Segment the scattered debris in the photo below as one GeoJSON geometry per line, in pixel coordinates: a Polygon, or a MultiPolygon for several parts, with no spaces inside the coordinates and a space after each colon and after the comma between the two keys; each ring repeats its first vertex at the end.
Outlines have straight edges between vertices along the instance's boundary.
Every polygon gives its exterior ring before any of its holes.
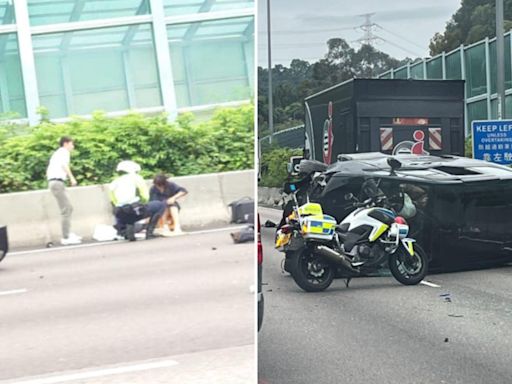
{"type": "Polygon", "coordinates": [[[212,248],[210,249],[214,251],[218,249],[216,247],[212,247],[212,248]]]}
{"type": "Polygon", "coordinates": [[[461,318],[465,316],[462,315],[452,314],[448,314],[449,317],[461,318]]]}
{"type": "Polygon", "coordinates": [[[450,339],[446,338],[444,340],[445,343],[449,342],[449,340],[450,339]]]}
{"type": "Polygon", "coordinates": [[[451,298],[451,294],[449,293],[446,293],[438,295],[443,298],[444,298],[445,303],[446,302],[452,302],[451,298]]]}
{"type": "Polygon", "coordinates": [[[232,233],[230,233],[230,235],[232,239],[235,244],[250,242],[254,241],[254,226],[250,225],[241,229],[240,231],[232,233]]]}

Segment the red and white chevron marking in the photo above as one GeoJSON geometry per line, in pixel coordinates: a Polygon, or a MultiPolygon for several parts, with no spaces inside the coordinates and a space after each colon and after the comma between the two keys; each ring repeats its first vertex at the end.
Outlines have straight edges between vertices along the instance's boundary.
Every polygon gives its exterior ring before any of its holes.
{"type": "Polygon", "coordinates": [[[380,132],[381,150],[386,151],[390,150],[389,151],[393,149],[393,128],[380,128],[380,132]]]}
{"type": "Polygon", "coordinates": [[[429,148],[432,150],[442,150],[442,129],[440,128],[428,128],[429,134],[429,148]]]}

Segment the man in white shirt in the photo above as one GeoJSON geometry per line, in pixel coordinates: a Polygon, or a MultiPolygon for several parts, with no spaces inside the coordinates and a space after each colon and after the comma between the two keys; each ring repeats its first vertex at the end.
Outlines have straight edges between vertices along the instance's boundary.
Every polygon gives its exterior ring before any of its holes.
{"type": "Polygon", "coordinates": [[[81,237],[70,232],[71,222],[71,216],[73,208],[67,196],[65,182],[69,178],[71,186],[76,186],[77,182],[70,169],[70,153],[74,148],[74,143],[71,137],[64,136],[60,140],[60,148],[55,151],[51,157],[48,166],[46,174],[50,190],[55,197],[61,212],[62,234],[61,245],[81,244],[81,237]]]}

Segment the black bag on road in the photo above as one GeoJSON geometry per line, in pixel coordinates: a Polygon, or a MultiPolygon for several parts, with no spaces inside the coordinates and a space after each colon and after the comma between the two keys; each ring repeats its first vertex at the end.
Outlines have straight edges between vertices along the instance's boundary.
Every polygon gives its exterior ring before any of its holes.
{"type": "Polygon", "coordinates": [[[245,197],[240,199],[229,204],[229,206],[231,209],[231,223],[250,223],[254,224],[254,212],[255,208],[254,204],[255,204],[253,199],[249,197],[245,197]]]}

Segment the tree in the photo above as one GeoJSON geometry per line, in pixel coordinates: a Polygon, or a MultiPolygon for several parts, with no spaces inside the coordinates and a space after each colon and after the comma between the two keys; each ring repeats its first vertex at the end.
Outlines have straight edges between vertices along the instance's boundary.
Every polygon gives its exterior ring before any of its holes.
{"type": "MultiPolygon", "coordinates": [[[[445,52],[453,50],[462,44],[471,44],[487,37],[491,38],[495,36],[496,23],[495,22],[495,2],[487,0],[462,0],[461,6],[452,17],[447,24],[444,33],[436,33],[432,38],[429,46],[431,55],[433,56],[445,51],[445,52]]],[[[504,0],[504,28],[506,32],[512,28],[512,0],[504,0]]]]}
{"type": "Polygon", "coordinates": [[[385,53],[377,50],[371,45],[363,44],[359,50],[354,53],[353,58],[353,66],[355,71],[358,75],[358,77],[363,77],[370,78],[393,68],[400,66],[400,61],[392,58],[385,53]]]}
{"type": "MultiPolygon", "coordinates": [[[[304,119],[304,112],[303,101],[305,97],[331,86],[355,77],[372,77],[405,63],[397,60],[369,45],[363,45],[357,50],[353,48],[344,40],[340,38],[334,38],[327,41],[327,52],[324,58],[312,64],[306,61],[298,59],[292,60],[289,67],[277,64],[272,70],[274,113],[274,131],[291,127],[304,119]]],[[[268,133],[268,69],[258,68],[258,85],[259,89],[258,110],[259,134],[263,136],[268,133]]]]}

